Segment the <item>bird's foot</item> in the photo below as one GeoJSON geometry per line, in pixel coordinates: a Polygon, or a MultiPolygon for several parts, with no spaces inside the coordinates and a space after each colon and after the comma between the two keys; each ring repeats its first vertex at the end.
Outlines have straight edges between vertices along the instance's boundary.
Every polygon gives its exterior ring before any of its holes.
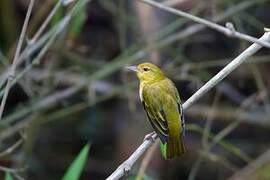
{"type": "Polygon", "coordinates": [[[123,164],[123,168],[124,174],[126,177],[131,169],[131,166],[128,164],[123,164]]]}
{"type": "Polygon", "coordinates": [[[147,140],[153,142],[155,142],[155,140],[153,136],[155,133],[156,132],[152,132],[150,133],[146,135],[145,134],[144,141],[147,140]]]}

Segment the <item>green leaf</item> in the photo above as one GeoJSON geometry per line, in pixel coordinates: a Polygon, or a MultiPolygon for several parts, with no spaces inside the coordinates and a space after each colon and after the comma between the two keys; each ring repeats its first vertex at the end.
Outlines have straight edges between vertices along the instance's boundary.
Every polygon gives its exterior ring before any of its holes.
{"type": "Polygon", "coordinates": [[[9,172],[6,172],[5,176],[5,180],[13,180],[13,178],[9,172]]]}
{"type": "Polygon", "coordinates": [[[77,13],[76,17],[73,18],[71,22],[70,30],[70,34],[72,38],[74,38],[80,35],[83,25],[87,17],[87,6],[83,6],[79,12],[77,13]]]}
{"type": "Polygon", "coordinates": [[[161,153],[165,159],[167,159],[166,156],[167,147],[167,143],[164,144],[160,142],[160,149],[161,153]]]}
{"type": "Polygon", "coordinates": [[[59,21],[63,18],[64,14],[64,7],[62,6],[60,6],[58,10],[53,17],[51,21],[51,26],[53,27],[54,26],[59,22],[61,22],[59,21]]]}
{"type": "Polygon", "coordinates": [[[90,147],[90,144],[88,144],[84,146],[84,147],[80,152],[76,158],[72,163],[66,172],[62,179],[63,180],[79,180],[79,178],[85,165],[87,160],[90,147]]]}

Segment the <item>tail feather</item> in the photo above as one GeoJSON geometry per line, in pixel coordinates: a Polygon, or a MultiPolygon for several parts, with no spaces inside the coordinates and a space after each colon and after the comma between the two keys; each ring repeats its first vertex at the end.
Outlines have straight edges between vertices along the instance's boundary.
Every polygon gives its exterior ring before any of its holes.
{"type": "Polygon", "coordinates": [[[172,159],[180,156],[185,153],[186,150],[185,147],[184,143],[183,138],[182,136],[178,137],[175,137],[169,138],[169,140],[167,144],[166,158],[168,159],[172,159]]]}

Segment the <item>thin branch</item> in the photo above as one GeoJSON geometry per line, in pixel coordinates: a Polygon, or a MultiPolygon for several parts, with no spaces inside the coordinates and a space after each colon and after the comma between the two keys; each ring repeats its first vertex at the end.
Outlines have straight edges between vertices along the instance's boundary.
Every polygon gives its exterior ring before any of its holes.
{"type": "Polygon", "coordinates": [[[0,166],[0,171],[9,172],[10,173],[19,180],[26,180],[17,173],[21,172],[24,172],[26,169],[26,167],[17,169],[13,168],[3,167],[5,166],[0,166]]]}
{"type": "MultiPolygon", "coordinates": [[[[257,52],[258,50],[262,48],[263,47],[259,45],[255,43],[254,43],[237,57],[232,61],[217,74],[212,78],[202,87],[194,94],[183,104],[183,108],[186,109],[192,105],[193,104],[206,93],[218,83],[222,80],[229,74],[245,61],[251,56],[257,52]]],[[[266,32],[260,39],[262,41],[270,41],[270,33],[266,32]]]]}
{"type": "Polygon", "coordinates": [[[194,180],[196,177],[197,172],[198,174],[199,168],[203,162],[204,158],[203,156],[199,156],[199,157],[194,164],[195,165],[193,165],[188,177],[188,180],[194,180]]]}
{"type": "Polygon", "coordinates": [[[53,17],[58,10],[61,6],[61,5],[66,6],[70,4],[70,3],[74,1],[75,0],[59,0],[52,10],[51,11],[44,22],[43,22],[41,26],[30,41],[29,42],[30,45],[34,44],[46,28],[53,17]]]}
{"type": "Polygon", "coordinates": [[[222,106],[214,108],[200,104],[197,104],[192,106],[192,107],[185,111],[185,114],[189,116],[191,118],[199,118],[204,117],[208,115],[208,113],[213,113],[214,119],[218,120],[222,122],[230,123],[234,121],[237,117],[242,123],[252,125],[255,127],[263,127],[268,129],[270,128],[270,124],[269,119],[270,113],[266,112],[262,112],[262,110],[248,111],[246,111],[242,109],[238,112],[235,108],[230,108],[226,106],[222,106]]]}
{"type": "Polygon", "coordinates": [[[16,149],[23,143],[23,139],[19,139],[17,142],[5,150],[1,152],[0,153],[0,157],[6,156],[6,155],[10,154],[16,149]]]}
{"type": "MultiPolygon", "coordinates": [[[[188,62],[181,65],[181,68],[186,69],[184,68],[188,69],[185,71],[189,71],[201,69],[214,68],[221,67],[225,65],[226,65],[229,60],[229,58],[225,58],[225,59],[212,60],[208,60],[201,62],[188,62]]],[[[246,61],[243,63],[247,64],[251,64],[251,65],[255,64],[268,63],[270,62],[270,56],[268,55],[262,55],[258,56],[255,56],[251,57],[249,61],[246,61]]]]}
{"type": "MultiPolygon", "coordinates": [[[[133,63],[138,60],[143,58],[146,57],[146,52],[152,50],[149,48],[139,48],[142,46],[138,45],[134,45],[129,48],[123,53],[119,56],[115,58],[112,62],[108,63],[89,77],[89,81],[93,80],[97,80],[101,78],[109,75],[123,67],[125,65],[127,65],[133,63]]],[[[159,42],[157,42],[155,47],[151,47],[154,49],[156,48],[159,49],[180,39],[186,38],[204,29],[206,27],[205,26],[201,24],[196,24],[198,25],[193,25],[189,27],[184,30],[177,33],[173,35],[171,35],[163,39],[159,42]]],[[[233,7],[228,9],[223,13],[216,16],[215,15],[214,21],[221,21],[245,9],[250,7],[255,4],[264,2],[267,0],[260,0],[256,1],[250,0],[252,1],[246,1],[238,4],[233,7]]],[[[161,35],[163,33],[161,32],[157,34],[161,35]]]]}
{"type": "Polygon", "coordinates": [[[53,17],[54,15],[61,6],[62,3],[61,0],[59,0],[52,10],[49,14],[46,19],[42,24],[31,40],[29,42],[30,45],[34,44],[43,32],[53,17]]]}
{"type": "MultiPolygon", "coordinates": [[[[204,95],[218,83],[228,75],[251,56],[257,52],[258,50],[262,48],[262,46],[255,43],[254,43],[237,57],[232,61],[217,74],[212,78],[194,94],[183,104],[183,109],[185,110],[187,109],[204,95]]],[[[154,142],[154,141],[157,137],[156,133],[152,137],[153,141],[151,140],[145,140],[126,161],[121,164],[107,179],[108,180],[113,180],[118,179],[125,175],[131,168],[133,165],[154,142]]],[[[270,33],[266,32],[260,39],[262,41],[270,41],[270,33]]]]}
{"type": "Polygon", "coordinates": [[[200,24],[202,24],[208,27],[224,34],[228,36],[237,38],[241,39],[254,43],[260,44],[260,45],[265,47],[270,48],[270,43],[268,42],[263,41],[251,36],[236,31],[231,23],[227,23],[226,27],[222,26],[210,21],[204,19],[185,12],[178,10],[154,1],[152,0],[139,0],[145,3],[158,8],[169,12],[173,14],[187,18],[200,24]]]}
{"type": "MultiPolygon", "coordinates": [[[[10,83],[9,88],[10,88],[15,84],[16,84],[19,79],[27,72],[31,69],[33,65],[38,64],[40,60],[49,47],[56,37],[56,35],[59,35],[64,29],[72,17],[77,14],[77,13],[82,6],[86,5],[86,3],[92,1],[90,0],[82,0],[76,3],[76,4],[63,19],[43,36],[33,44],[30,47],[30,44],[26,47],[19,58],[17,66],[21,63],[38,49],[42,47],[43,44],[44,46],[37,57],[33,60],[31,64],[27,66],[24,70],[15,77],[13,77],[11,82],[10,83]],[[47,43],[45,42],[48,41],[47,43]]],[[[68,0],[66,1],[62,0],[62,3],[65,5],[72,2],[72,0],[68,0]]],[[[5,90],[0,91],[0,97],[5,95],[6,88],[5,90]]],[[[1,80],[1,81],[0,83],[1,83],[5,80],[1,80]]]]}
{"type": "Polygon", "coordinates": [[[2,118],[2,114],[3,116],[4,109],[6,102],[10,89],[11,85],[11,81],[12,81],[15,75],[15,72],[18,61],[22,46],[24,38],[25,38],[26,31],[30,18],[30,17],[33,7],[35,0],[31,0],[29,4],[26,16],[24,22],[23,26],[19,39],[15,54],[11,68],[8,74],[10,74],[9,75],[5,89],[5,92],[2,99],[0,109],[0,121],[2,118]]]}
{"type": "MultiPolygon", "coordinates": [[[[181,31],[168,36],[161,41],[159,46],[164,46],[180,40],[181,39],[189,37],[194,34],[197,33],[207,27],[208,26],[206,26],[202,24],[196,24],[188,27],[181,31]]],[[[212,21],[216,23],[224,20],[229,17],[246,9],[258,3],[262,3],[266,1],[267,0],[259,0],[257,1],[252,0],[248,1],[244,1],[232,7],[227,9],[225,12],[218,15],[214,17],[212,21]]]]}
{"type": "Polygon", "coordinates": [[[239,168],[227,159],[225,157],[215,154],[215,152],[205,152],[203,151],[199,153],[204,157],[204,158],[213,162],[216,163],[218,162],[225,166],[225,167],[231,171],[236,172],[240,169],[239,168]]]}
{"type": "Polygon", "coordinates": [[[164,3],[164,5],[173,7],[174,6],[187,2],[189,0],[166,0],[162,2],[163,5],[164,3]]]}

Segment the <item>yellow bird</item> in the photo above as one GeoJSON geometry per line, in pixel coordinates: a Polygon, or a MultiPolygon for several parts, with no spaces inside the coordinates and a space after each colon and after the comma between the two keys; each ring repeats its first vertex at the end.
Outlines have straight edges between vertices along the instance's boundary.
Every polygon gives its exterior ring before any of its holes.
{"type": "Polygon", "coordinates": [[[146,112],[149,120],[153,128],[159,137],[162,143],[167,145],[166,154],[166,159],[172,159],[181,155],[185,152],[185,148],[183,140],[184,128],[184,123],[183,112],[179,95],[177,90],[173,82],[165,76],[161,69],[155,65],[151,63],[143,63],[136,66],[129,66],[128,69],[135,71],[140,82],[140,88],[139,93],[141,101],[146,112]]]}

